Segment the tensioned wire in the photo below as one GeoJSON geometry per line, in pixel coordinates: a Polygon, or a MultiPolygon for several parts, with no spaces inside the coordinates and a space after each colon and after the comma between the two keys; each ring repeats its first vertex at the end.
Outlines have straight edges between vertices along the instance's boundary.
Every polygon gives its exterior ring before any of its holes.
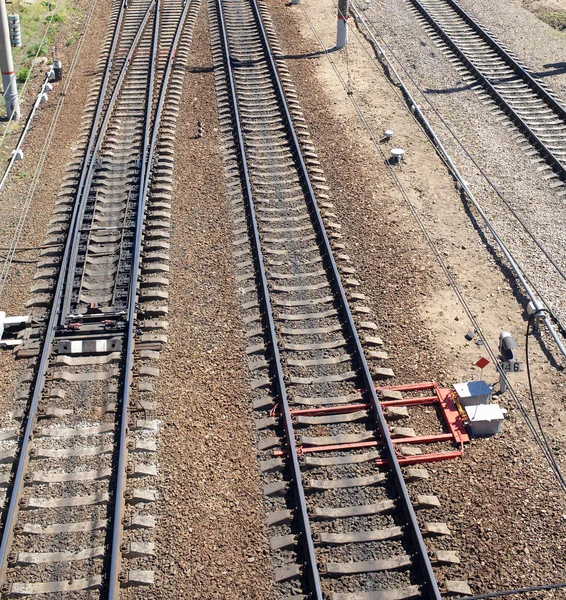
{"type": "MultiPolygon", "coordinates": [[[[31,65],[23,85],[22,86],[18,93],[21,101],[25,93],[33,71],[33,61],[38,58],[38,57],[53,21],[54,13],[53,13],[50,18],[43,36],[38,46],[38,48],[31,65]]],[[[0,139],[0,150],[2,147],[5,139],[8,133],[12,122],[14,118],[14,113],[12,113],[8,121],[5,125],[4,133],[0,139]]],[[[5,97],[6,89],[3,93],[3,97],[5,97]]]]}
{"type": "MultiPolygon", "coordinates": [[[[511,259],[521,271],[523,277],[528,284],[536,293],[536,294],[548,310],[548,314],[553,320],[559,329],[562,335],[566,335],[566,328],[555,313],[553,312],[549,303],[522,267],[507,248],[505,248],[511,259]]],[[[478,204],[477,208],[488,229],[498,244],[504,244],[487,217],[482,214],[477,200],[470,198],[473,205],[478,204]]],[[[372,61],[380,68],[381,65],[360,40],[358,34],[354,31],[358,42],[372,61]]],[[[380,49],[386,61],[405,92],[407,93],[404,83],[381,49],[380,49]]],[[[400,94],[397,88],[389,78],[386,78],[398,99],[404,104],[405,100],[404,96],[400,94]]],[[[418,119],[414,113],[410,113],[418,125],[424,132],[432,143],[429,132],[422,122],[418,119]]],[[[434,143],[433,145],[435,150],[452,173],[452,168],[444,155],[434,143]]],[[[363,17],[360,16],[361,20],[367,28],[363,17]]],[[[545,256],[554,264],[548,255],[545,256]]],[[[358,9],[354,7],[358,15],[359,15],[358,9]]],[[[512,270],[515,269],[511,264],[512,270]]],[[[430,127],[429,123],[426,127],[430,127]]]]}
{"type": "Polygon", "coordinates": [[[82,34],[78,43],[71,63],[69,67],[65,81],[47,133],[43,147],[34,172],[33,178],[21,211],[19,219],[15,227],[11,242],[2,265],[0,272],[0,297],[2,296],[6,282],[19,242],[27,216],[37,188],[51,142],[56,129],[59,117],[62,110],[66,95],[71,83],[73,74],[79,59],[80,53],[85,41],[85,33],[92,18],[98,0],[93,0],[85,21],[82,34]]]}
{"type": "Polygon", "coordinates": [[[539,446],[557,480],[560,487],[566,494],[566,480],[562,474],[560,467],[552,450],[538,432],[521,400],[504,373],[498,365],[497,356],[484,335],[480,325],[467,302],[462,291],[459,287],[442,257],[435,243],[393,168],[388,162],[384,153],[373,131],[355,98],[352,90],[348,90],[348,86],[331,55],[322,40],[303,6],[299,4],[302,13],[338,78],[371,140],[381,155],[390,175],[422,232],[460,303],[478,335],[482,341],[487,352],[500,374],[505,379],[508,390],[535,440],[539,446]]]}
{"type": "MultiPolygon", "coordinates": [[[[408,73],[411,80],[456,141],[481,174],[517,220],[522,227],[563,279],[566,281],[566,275],[560,268],[539,241],[512,207],[493,181],[489,177],[470,154],[467,149],[449,125],[443,118],[418,85],[408,73]]],[[[525,278],[547,308],[551,309],[550,304],[521,266],[521,269],[525,278]]],[[[365,44],[361,43],[357,32],[351,29],[356,37],[358,42],[373,63],[381,66],[376,57],[371,55],[365,44]]],[[[386,79],[400,101],[405,103],[402,95],[389,78],[386,79]]],[[[551,310],[551,314],[563,334],[566,330],[566,328],[560,321],[555,313],[551,310]]],[[[411,115],[420,128],[426,132],[421,123],[412,112],[411,115]]],[[[397,56],[395,58],[406,73],[408,72],[397,56]]],[[[438,153],[440,157],[450,169],[442,153],[438,153]]],[[[366,21],[370,22],[366,17],[362,17],[366,21]]],[[[517,262],[513,256],[513,260],[518,264],[518,260],[517,262]]],[[[395,73],[398,79],[400,77],[395,73]]]]}
{"type": "MultiPolygon", "coordinates": [[[[387,49],[390,56],[394,58],[407,77],[415,87],[434,113],[446,128],[447,130],[481,175],[498,196],[521,226],[549,261],[561,277],[566,281],[566,274],[549,254],[543,245],[530,230],[522,218],[513,208],[502,192],[470,153],[467,148],[453,129],[440,113],[424,91],[392,49],[371,19],[364,15],[363,19],[370,25],[383,44],[387,49]]],[[[372,61],[377,62],[376,58],[369,53],[364,44],[361,45],[372,61]]],[[[399,97],[397,88],[392,86],[395,91],[399,97]]],[[[356,10],[361,10],[356,5],[356,10]]]]}

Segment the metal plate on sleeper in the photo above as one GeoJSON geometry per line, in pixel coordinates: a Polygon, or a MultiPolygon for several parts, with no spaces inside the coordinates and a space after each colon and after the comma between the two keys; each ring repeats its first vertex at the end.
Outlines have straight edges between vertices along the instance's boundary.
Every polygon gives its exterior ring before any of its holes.
{"type": "Polygon", "coordinates": [[[113,338],[94,340],[63,340],[58,343],[57,350],[58,354],[96,354],[118,352],[122,350],[122,339],[118,337],[113,338]]]}

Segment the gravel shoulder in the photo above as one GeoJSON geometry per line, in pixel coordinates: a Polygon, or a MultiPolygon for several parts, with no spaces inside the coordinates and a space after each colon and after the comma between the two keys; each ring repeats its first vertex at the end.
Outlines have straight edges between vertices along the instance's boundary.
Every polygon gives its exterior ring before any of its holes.
{"type": "Polygon", "coordinates": [[[169,296],[169,341],[162,355],[156,391],[159,402],[158,417],[162,420],[158,457],[160,471],[158,512],[156,585],[136,592],[136,598],[270,598],[272,571],[264,528],[264,512],[256,454],[250,403],[249,375],[244,361],[242,327],[234,277],[235,268],[232,255],[230,214],[225,191],[224,167],[217,128],[216,105],[206,6],[204,2],[196,26],[183,93],[176,137],[169,296]],[[195,139],[198,119],[204,124],[204,138],[195,139]]]}
{"type": "Polygon", "coordinates": [[[566,316],[564,301],[566,285],[523,231],[508,209],[488,184],[480,172],[449,133],[446,125],[442,123],[427,102],[434,106],[483,171],[488,175],[513,209],[542,243],[564,272],[566,261],[562,246],[563,235],[566,230],[566,205],[549,186],[540,164],[526,154],[533,149],[526,143],[524,151],[519,146],[525,140],[517,138],[517,129],[503,121],[501,113],[491,105],[483,103],[471,88],[471,84],[465,84],[447,56],[438,48],[404,3],[398,4],[383,0],[373,4],[368,16],[374,23],[378,23],[383,37],[410,75],[426,94],[424,98],[411,83],[410,88],[423,106],[424,111],[495,227],[497,232],[543,297],[563,320],[566,316]]]}
{"type": "MultiPolygon", "coordinates": [[[[382,159],[364,131],[326,55],[320,56],[320,48],[300,8],[272,1],[270,7],[304,113],[331,189],[330,195],[342,225],[345,243],[376,319],[398,381],[405,382],[434,379],[445,385],[479,376],[473,364],[486,350],[464,340],[470,324],[399,193],[392,184],[382,159]]],[[[454,534],[442,549],[458,550],[462,563],[450,572],[450,578],[468,579],[474,593],[560,580],[565,566],[559,546],[566,529],[566,502],[516,408],[507,395],[500,402],[510,410],[502,434],[489,440],[474,440],[461,461],[433,464],[429,486],[441,500],[442,508],[431,520],[446,521],[454,534]]],[[[329,55],[346,81],[349,67],[353,95],[377,135],[388,128],[394,129],[397,143],[407,151],[407,161],[397,169],[398,177],[434,240],[492,346],[496,347],[500,329],[513,331],[523,356],[525,323],[513,288],[477,233],[445,169],[425,137],[361,45],[352,41],[348,52],[333,52],[329,55]]],[[[535,386],[548,429],[553,421],[558,427],[547,430],[557,451],[563,447],[556,411],[564,403],[563,375],[551,369],[538,349],[534,357],[535,386]]],[[[331,3],[303,5],[324,45],[331,49],[335,40],[335,10],[331,3]]],[[[526,399],[523,375],[512,381],[522,399],[526,399]]],[[[493,382],[496,374],[490,365],[483,376],[493,382]]]]}
{"type": "MultiPolygon", "coordinates": [[[[438,50],[412,15],[402,6],[398,9],[389,1],[373,3],[370,19],[381,24],[382,35],[416,81],[427,90],[427,96],[479,165],[489,176],[517,213],[521,216],[558,262],[564,266],[563,237],[566,228],[566,206],[540,177],[536,167],[513,140],[515,129],[504,127],[497,113],[481,103],[462,81],[444,54],[438,50]]],[[[447,195],[439,193],[438,180],[413,167],[422,159],[415,153],[415,160],[407,161],[401,176],[416,174],[418,191],[416,205],[449,266],[466,294],[476,298],[476,313],[492,347],[496,347],[499,330],[510,330],[518,341],[520,357],[524,357],[525,299],[520,287],[510,278],[489,286],[481,269],[482,257],[490,271],[505,271],[506,267],[474,211],[469,211],[452,192],[447,195]],[[477,229],[472,235],[471,221],[477,229]]],[[[549,303],[562,315],[564,308],[564,283],[523,234],[509,212],[430,108],[423,102],[424,111],[503,240],[549,303]]],[[[535,383],[556,450],[561,454],[564,437],[560,427],[556,425],[556,412],[563,412],[563,375],[550,366],[549,358],[534,354],[533,359],[541,375],[535,383]]],[[[393,118],[379,107],[376,94],[359,84],[366,69],[377,72],[375,63],[370,66],[368,54],[362,50],[361,37],[356,35],[350,51],[359,58],[352,62],[357,68],[353,77],[361,98],[383,121],[379,128],[397,129],[396,144],[412,149],[413,135],[399,124],[392,107],[393,118]]],[[[444,307],[426,309],[436,330],[450,336],[444,307]]],[[[526,393],[524,374],[517,379],[518,389],[526,393]]],[[[392,98],[392,104],[405,104],[392,98]]],[[[459,359],[459,350],[456,346],[455,357],[459,359]]]]}

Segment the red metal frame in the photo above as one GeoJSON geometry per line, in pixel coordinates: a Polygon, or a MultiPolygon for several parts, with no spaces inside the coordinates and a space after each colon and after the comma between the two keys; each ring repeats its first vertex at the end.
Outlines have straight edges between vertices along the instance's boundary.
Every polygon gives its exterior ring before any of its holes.
{"type": "Polygon", "coordinates": [[[468,443],[470,439],[464,425],[459,411],[454,400],[455,393],[451,390],[445,388],[441,388],[434,382],[428,382],[419,384],[412,384],[401,386],[379,387],[375,388],[379,392],[394,391],[417,391],[434,390],[435,396],[412,398],[397,400],[387,400],[380,402],[383,407],[439,404],[443,414],[446,424],[450,430],[456,444],[461,444],[468,443]]]}
{"type": "MultiPolygon", "coordinates": [[[[431,405],[439,405],[450,433],[399,438],[392,439],[394,445],[403,444],[425,444],[453,441],[459,450],[437,452],[413,456],[405,456],[397,453],[398,464],[405,465],[419,464],[454,459],[462,456],[465,443],[469,442],[469,438],[454,399],[454,391],[447,389],[441,388],[434,382],[421,383],[396,386],[376,387],[376,391],[387,397],[387,391],[412,392],[424,392],[430,390],[434,395],[389,400],[385,399],[380,401],[381,407],[403,407],[431,405]]],[[[370,403],[359,403],[325,407],[291,410],[291,417],[304,416],[317,416],[341,414],[347,414],[358,411],[370,409],[370,403]]],[[[384,443],[380,440],[375,439],[359,442],[318,446],[302,446],[297,448],[297,453],[302,454],[338,451],[379,447],[384,443]]],[[[388,464],[387,459],[379,459],[374,462],[380,467],[388,464]]],[[[287,450],[274,450],[274,456],[282,456],[286,454],[287,450]]]]}

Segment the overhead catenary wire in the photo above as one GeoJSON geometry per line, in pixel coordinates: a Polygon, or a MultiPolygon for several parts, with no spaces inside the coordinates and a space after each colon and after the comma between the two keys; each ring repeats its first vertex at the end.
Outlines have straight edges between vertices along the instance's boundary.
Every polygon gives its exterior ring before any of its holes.
{"type": "MultiPolygon", "coordinates": [[[[440,252],[398,177],[392,167],[388,162],[381,146],[355,98],[354,94],[347,95],[358,117],[374,145],[382,157],[391,177],[418,225],[457,298],[478,335],[482,341],[487,353],[501,375],[505,379],[508,391],[534,439],[539,446],[562,491],[566,494],[566,481],[552,451],[539,434],[528,413],[526,408],[498,363],[496,354],[490,345],[457,283],[443,259],[440,252]]],[[[343,88],[347,92],[348,88],[345,80],[305,10],[302,4],[299,4],[301,11],[323,52],[329,61],[343,88]]]]}
{"type": "Polygon", "coordinates": [[[471,596],[466,596],[459,599],[461,600],[487,600],[493,598],[503,597],[511,595],[525,594],[540,591],[548,591],[566,588],[566,582],[562,582],[558,583],[532,586],[529,587],[498,591],[496,592],[490,592],[483,594],[471,596]]]}

